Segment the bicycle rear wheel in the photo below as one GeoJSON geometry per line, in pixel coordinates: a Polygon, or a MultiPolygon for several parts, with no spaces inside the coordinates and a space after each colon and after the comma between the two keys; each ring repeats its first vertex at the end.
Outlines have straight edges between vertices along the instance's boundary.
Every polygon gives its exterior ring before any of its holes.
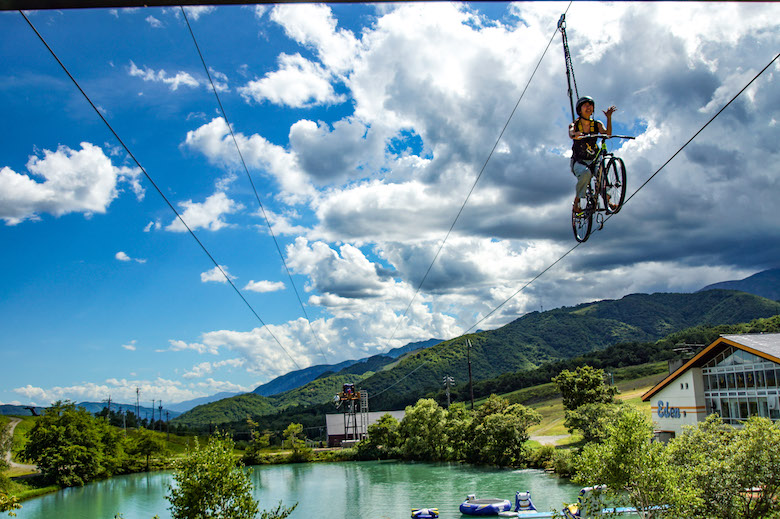
{"type": "Polygon", "coordinates": [[[588,207],[584,209],[572,209],[572,226],[575,239],[579,242],[585,242],[588,238],[591,232],[592,227],[593,213],[591,209],[588,207]]]}
{"type": "Polygon", "coordinates": [[[613,157],[609,159],[606,168],[602,196],[607,214],[616,214],[622,207],[624,201],[626,189],[626,175],[624,163],[619,157],[613,157]]]}

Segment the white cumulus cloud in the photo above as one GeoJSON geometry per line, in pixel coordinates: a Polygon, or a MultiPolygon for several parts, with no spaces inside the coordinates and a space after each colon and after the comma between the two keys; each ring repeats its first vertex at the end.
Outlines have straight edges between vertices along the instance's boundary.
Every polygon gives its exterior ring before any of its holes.
{"type": "Polygon", "coordinates": [[[334,104],[344,102],[345,96],[336,94],[330,82],[330,74],[320,66],[304,58],[299,54],[289,55],[282,53],[279,57],[279,70],[266,74],[262,79],[250,81],[246,86],[237,89],[247,99],[251,99],[257,102],[268,101],[274,104],[298,108],[327,104],[334,104]]]}
{"type": "Polygon", "coordinates": [[[134,184],[141,170],[114,166],[101,148],[87,142],[82,142],[80,151],[62,145],[56,151],[44,150],[43,157],[31,156],[26,166],[28,174],[17,173],[8,167],[0,168],[0,216],[7,225],[16,225],[26,220],[38,220],[40,212],[60,216],[70,213],[83,213],[88,217],[95,213],[103,214],[119,193],[119,185],[124,182],[134,184]]]}
{"type": "Polygon", "coordinates": [[[237,279],[229,273],[227,267],[223,265],[220,265],[200,274],[201,280],[203,283],[210,282],[227,283],[228,279],[232,280],[237,279]]]}
{"type": "Polygon", "coordinates": [[[244,288],[244,290],[247,290],[260,293],[264,293],[277,291],[284,290],[285,286],[283,282],[279,281],[270,281],[264,280],[258,281],[250,280],[244,288]]]}
{"type": "Polygon", "coordinates": [[[146,67],[140,68],[131,60],[129,68],[129,74],[134,77],[139,77],[146,82],[162,83],[168,85],[172,91],[176,91],[181,86],[187,86],[193,88],[198,87],[200,84],[193,76],[186,72],[182,71],[177,72],[174,76],[170,77],[165,70],[154,71],[153,69],[146,67]]]}
{"type": "MultiPolygon", "coordinates": [[[[235,213],[243,209],[243,205],[232,200],[223,192],[216,192],[201,203],[189,200],[179,203],[180,208],[184,210],[180,213],[183,220],[192,231],[201,228],[216,231],[229,225],[223,218],[227,215],[235,213]]],[[[169,231],[178,232],[187,232],[186,228],[179,218],[175,218],[165,229],[169,231]]]]}

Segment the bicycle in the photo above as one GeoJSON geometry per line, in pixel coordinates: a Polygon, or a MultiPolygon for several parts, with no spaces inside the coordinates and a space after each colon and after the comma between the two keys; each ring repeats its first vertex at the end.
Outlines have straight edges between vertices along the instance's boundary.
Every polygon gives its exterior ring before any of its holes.
{"type": "Polygon", "coordinates": [[[596,217],[599,231],[603,228],[605,214],[610,215],[618,213],[622,207],[625,198],[626,186],[626,172],[623,160],[612,153],[607,151],[606,140],[612,138],[635,139],[631,136],[596,134],[584,136],[587,138],[600,138],[601,142],[598,153],[589,166],[592,174],[591,179],[587,187],[586,196],[580,201],[585,200],[585,207],[572,208],[572,226],[575,238],[579,242],[585,242],[591,234],[594,214],[596,217]]]}

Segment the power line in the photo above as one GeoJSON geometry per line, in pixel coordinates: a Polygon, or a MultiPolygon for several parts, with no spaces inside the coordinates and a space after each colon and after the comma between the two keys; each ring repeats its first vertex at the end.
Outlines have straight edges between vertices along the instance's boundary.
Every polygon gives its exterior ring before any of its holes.
{"type": "Polygon", "coordinates": [[[222,274],[232,288],[280,347],[287,355],[296,367],[300,368],[296,361],[253,308],[205,246],[175,208],[128,147],[113,128],[70,72],[25,14],[20,10],[19,12],[63,70],[124,149],[128,155],[135,163],[144,175],[198,244],[203,251],[222,274]]]}
{"type": "MultiPolygon", "coordinates": [[[[412,304],[422,287],[461,215],[464,209],[500,142],[528,88],[544,58],[558,31],[557,25],[554,32],[537,63],[522,92],[486,159],[457,214],[434,256],[410,301],[402,315],[398,321],[388,341],[393,339],[401,323],[406,316],[412,304]]],[[[564,14],[568,12],[573,0],[569,4],[564,14]]]]}
{"type": "Polygon", "coordinates": [[[251,186],[260,209],[276,248],[281,259],[297,299],[309,326],[311,332],[317,344],[319,351],[326,363],[328,360],[322,348],[319,338],[313,329],[311,322],[293,279],[290,271],[262,203],[255,185],[250,174],[236,137],[218,93],[209,70],[183,6],[179,5],[181,11],[207,76],[209,80],[218,105],[227,125],[244,170],[251,186]]]}

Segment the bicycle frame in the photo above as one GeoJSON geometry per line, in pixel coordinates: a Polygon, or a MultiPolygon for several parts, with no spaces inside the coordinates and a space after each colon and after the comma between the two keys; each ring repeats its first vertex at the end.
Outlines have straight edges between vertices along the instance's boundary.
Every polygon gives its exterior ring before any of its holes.
{"type": "Polygon", "coordinates": [[[606,140],[613,137],[618,138],[634,139],[628,136],[596,134],[597,135],[587,135],[586,138],[601,138],[597,154],[588,166],[591,176],[585,195],[586,207],[572,210],[572,226],[574,231],[575,239],[580,242],[586,241],[591,233],[593,216],[595,213],[599,230],[603,228],[604,214],[616,214],[622,206],[625,195],[625,167],[622,160],[606,149],[606,140]],[[599,201],[603,201],[603,206],[599,201]]]}

